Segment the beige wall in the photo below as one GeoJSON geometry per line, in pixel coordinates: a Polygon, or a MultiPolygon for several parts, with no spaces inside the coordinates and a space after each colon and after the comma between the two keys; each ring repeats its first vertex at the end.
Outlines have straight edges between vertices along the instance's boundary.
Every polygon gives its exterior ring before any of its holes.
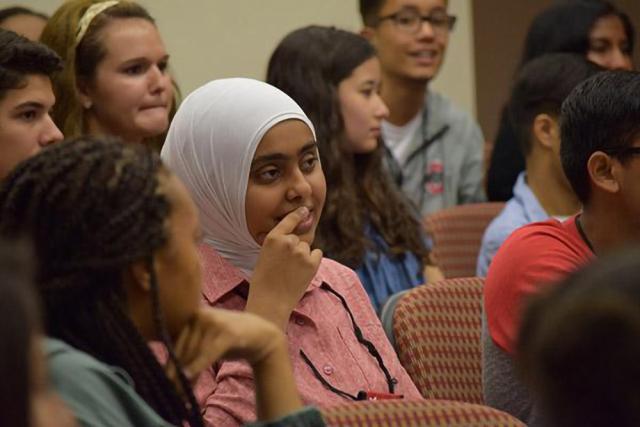
{"type": "MultiPolygon", "coordinates": [[[[357,0],[140,0],[157,20],[162,34],[172,58],[172,68],[185,95],[206,81],[216,78],[235,76],[246,76],[260,79],[264,77],[267,62],[271,52],[283,36],[293,29],[310,24],[333,25],[354,31],[360,28],[357,0]]],[[[450,10],[459,17],[456,30],[452,37],[445,65],[432,87],[449,96],[464,109],[475,115],[475,78],[473,62],[472,17],[471,0],[450,0],[450,10]]],[[[58,0],[22,0],[23,4],[50,13],[62,2],[58,0]]]]}

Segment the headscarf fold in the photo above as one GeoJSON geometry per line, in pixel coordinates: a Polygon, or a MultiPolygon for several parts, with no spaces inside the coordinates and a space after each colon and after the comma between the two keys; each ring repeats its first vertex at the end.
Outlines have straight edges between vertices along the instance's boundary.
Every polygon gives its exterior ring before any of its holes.
{"type": "Polygon", "coordinates": [[[282,121],[293,119],[300,120],[307,124],[315,136],[313,125],[301,109],[288,95],[271,85],[255,80],[243,78],[213,80],[197,89],[184,100],[174,117],[161,153],[162,160],[185,184],[199,210],[204,242],[208,244],[250,278],[258,257],[260,248],[249,232],[246,220],[245,201],[251,164],[258,145],[267,131],[282,121]]]}

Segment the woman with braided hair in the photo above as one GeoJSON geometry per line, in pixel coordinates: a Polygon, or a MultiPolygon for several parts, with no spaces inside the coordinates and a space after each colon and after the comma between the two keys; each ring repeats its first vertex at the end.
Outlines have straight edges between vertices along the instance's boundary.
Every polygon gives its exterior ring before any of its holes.
{"type": "MultiPolygon", "coordinates": [[[[182,183],[164,167],[158,156],[142,146],[82,137],[53,146],[18,166],[0,188],[0,235],[28,234],[32,239],[38,264],[35,282],[43,300],[46,333],[53,338],[48,344],[48,355],[54,383],[83,425],[203,425],[199,409],[189,382],[220,357],[246,359],[252,367],[258,384],[257,414],[260,419],[275,419],[300,408],[300,400],[295,389],[283,334],[272,324],[254,315],[216,310],[199,305],[201,274],[197,250],[199,231],[196,209],[182,183]],[[162,367],[147,344],[151,341],[161,341],[167,349],[169,361],[162,367]],[[133,380],[133,387],[104,363],[116,367],[133,380]]],[[[310,417],[310,423],[319,422],[319,415],[312,410],[301,415],[310,417]]]]}

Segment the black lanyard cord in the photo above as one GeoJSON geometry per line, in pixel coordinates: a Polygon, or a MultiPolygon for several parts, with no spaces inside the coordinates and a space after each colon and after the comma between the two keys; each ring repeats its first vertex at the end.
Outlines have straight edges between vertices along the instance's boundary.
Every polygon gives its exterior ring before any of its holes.
{"type": "Polygon", "coordinates": [[[575,223],[578,231],[582,239],[589,248],[594,255],[595,255],[595,251],[581,224],[581,215],[577,215],[579,216],[576,216],[575,223]]]}
{"type": "Polygon", "coordinates": [[[372,342],[364,338],[361,330],[357,324],[353,315],[344,297],[323,282],[320,287],[325,290],[333,294],[340,299],[341,302],[348,314],[352,322],[354,333],[359,343],[365,346],[370,354],[374,357],[385,376],[387,383],[389,393],[393,394],[395,389],[395,385],[397,382],[391,375],[384,362],[380,354],[372,342]]]}
{"type": "Polygon", "coordinates": [[[321,375],[317,369],[310,360],[303,350],[300,350],[300,354],[305,362],[311,369],[315,377],[327,388],[331,391],[345,398],[356,400],[361,400],[356,396],[341,390],[337,388],[332,385],[321,375]]]}

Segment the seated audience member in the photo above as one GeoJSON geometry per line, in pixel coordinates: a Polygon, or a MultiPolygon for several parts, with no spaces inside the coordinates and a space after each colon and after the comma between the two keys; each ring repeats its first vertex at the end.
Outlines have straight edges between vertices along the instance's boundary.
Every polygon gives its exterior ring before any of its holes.
{"type": "Polygon", "coordinates": [[[0,28],[14,32],[27,38],[32,41],[38,41],[47,22],[48,18],[45,14],[39,13],[24,7],[15,6],[0,9],[0,28]]]}
{"type": "Polygon", "coordinates": [[[382,70],[381,96],[391,112],[382,125],[382,134],[386,148],[386,160],[399,186],[416,205],[422,215],[459,204],[480,202],[485,199],[483,187],[483,162],[484,138],[476,122],[467,114],[452,104],[450,100],[428,88],[430,81],[435,78],[443,62],[450,35],[457,17],[448,14],[448,0],[360,0],[359,5],[364,27],[361,33],[376,47],[382,70]]]}
{"type": "MultiPolygon", "coordinates": [[[[53,384],[83,425],[100,426],[195,426],[204,425],[200,409],[193,395],[190,382],[219,358],[245,358],[252,366],[256,381],[258,418],[272,421],[301,407],[288,358],[286,338],[273,324],[254,315],[214,309],[200,304],[201,272],[197,248],[200,233],[196,208],[180,180],[161,163],[159,156],[143,146],[84,137],[55,145],[19,165],[0,187],[0,235],[26,234],[32,237],[37,260],[36,284],[44,305],[45,332],[51,337],[47,344],[47,357],[53,384]],[[167,349],[169,361],[162,367],[147,344],[152,341],[162,342],[167,349]]],[[[291,416],[302,425],[317,425],[321,420],[317,411],[309,410],[291,416]]]]}
{"type": "Polygon", "coordinates": [[[603,255],[624,245],[640,240],[640,194],[639,189],[640,179],[640,73],[629,71],[607,71],[599,73],[578,85],[563,103],[561,114],[561,139],[560,156],[564,172],[574,191],[583,206],[583,211],[563,222],[554,219],[525,226],[515,231],[499,249],[489,269],[484,288],[484,307],[486,319],[483,325],[483,385],[486,404],[510,413],[532,426],[544,425],[535,406],[531,402],[527,392],[512,370],[515,342],[523,305],[527,298],[538,293],[590,261],[596,256],[603,255]]]}
{"type": "Polygon", "coordinates": [[[75,137],[86,134],[116,136],[129,143],[143,142],[156,145],[159,139],[163,140],[169,125],[172,109],[176,104],[172,79],[169,72],[169,56],[154,20],[143,7],[132,1],[69,0],[63,3],[51,17],[42,35],[42,41],[58,53],[65,62],[64,71],[53,78],[54,89],[58,102],[53,110],[53,118],[66,137],[75,137]]]}
{"type": "Polygon", "coordinates": [[[53,73],[61,69],[62,62],[55,53],[42,44],[33,42],[11,31],[0,29],[0,181],[21,161],[37,153],[42,147],[61,140],[63,136],[48,114],[55,102],[50,78],[53,73]]]}
{"type": "MultiPolygon", "coordinates": [[[[582,0],[566,2],[549,7],[534,19],[527,33],[519,68],[523,67],[530,61],[547,53],[573,53],[581,55],[607,69],[632,69],[632,57],[635,40],[634,28],[628,16],[607,1],[597,0],[582,0]]],[[[497,136],[495,141],[487,177],[487,193],[490,201],[507,201],[513,197],[513,189],[519,175],[525,168],[525,160],[518,141],[517,132],[509,118],[506,106],[502,112],[497,136]]]]}
{"type": "Polygon", "coordinates": [[[378,93],[380,85],[380,65],[373,48],[366,39],[353,33],[329,27],[310,26],[295,31],[284,37],[270,58],[266,81],[282,90],[298,103],[314,125],[317,137],[320,160],[327,184],[326,203],[318,225],[314,246],[322,249],[325,256],[355,269],[377,311],[390,295],[426,283],[424,271],[438,273],[437,268],[429,264],[429,253],[426,247],[420,224],[412,207],[397,189],[383,164],[384,149],[380,142],[380,124],[389,113],[378,93]]]}
{"type": "MultiPolygon", "coordinates": [[[[162,151],[162,159],[185,183],[193,197],[202,219],[203,244],[199,251],[204,265],[204,300],[211,306],[251,312],[265,317],[286,333],[297,386],[305,403],[323,407],[373,397],[377,394],[421,398],[419,393],[399,361],[385,334],[357,275],[349,268],[323,257],[321,250],[311,248],[325,201],[326,187],[313,126],[300,107],[289,97],[277,88],[255,80],[238,78],[213,81],[197,89],[184,100],[173,121],[162,151]],[[266,271],[279,280],[264,280],[266,271]]],[[[245,363],[224,361],[200,377],[197,393],[209,426],[234,425],[254,418],[253,377],[245,363]]]]}
{"type": "Polygon", "coordinates": [[[506,238],[515,230],[529,223],[540,221],[552,217],[562,220],[580,211],[580,204],[564,174],[560,161],[560,137],[559,116],[562,103],[577,84],[601,70],[598,66],[580,56],[573,54],[548,54],[533,60],[521,70],[514,86],[508,106],[510,118],[517,135],[517,139],[526,160],[526,170],[520,173],[514,189],[514,197],[509,200],[503,210],[490,224],[484,234],[477,264],[477,276],[484,278],[493,257],[506,238]]]}
{"type": "Polygon", "coordinates": [[[47,376],[37,300],[32,288],[32,269],[27,259],[31,259],[24,244],[0,239],[0,337],[3,347],[0,357],[0,426],[48,427],[71,427],[76,425],[73,415],[50,386],[47,376]]]}
{"type": "Polygon", "coordinates": [[[599,260],[539,297],[525,310],[518,339],[516,363],[546,419],[546,427],[604,427],[608,426],[631,427],[640,425],[640,389],[638,385],[640,374],[640,256],[639,250],[629,250],[603,260],[599,260]]]}

